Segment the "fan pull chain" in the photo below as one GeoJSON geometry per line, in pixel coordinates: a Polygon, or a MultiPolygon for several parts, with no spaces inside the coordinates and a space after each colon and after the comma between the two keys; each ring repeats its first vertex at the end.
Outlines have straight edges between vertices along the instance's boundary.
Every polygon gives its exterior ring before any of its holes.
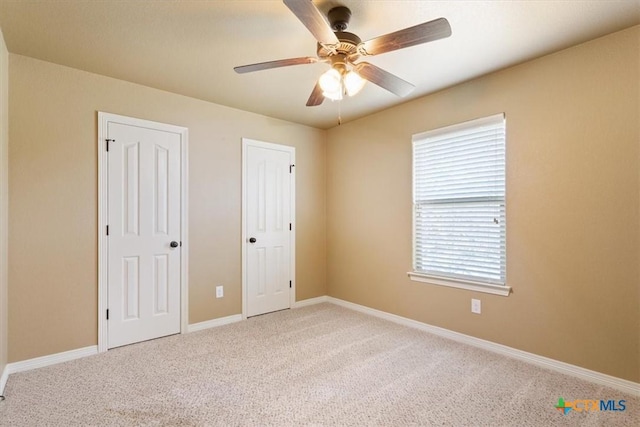
{"type": "Polygon", "coordinates": [[[338,125],[340,126],[342,122],[341,115],[341,100],[339,100],[338,103],[338,125]]]}

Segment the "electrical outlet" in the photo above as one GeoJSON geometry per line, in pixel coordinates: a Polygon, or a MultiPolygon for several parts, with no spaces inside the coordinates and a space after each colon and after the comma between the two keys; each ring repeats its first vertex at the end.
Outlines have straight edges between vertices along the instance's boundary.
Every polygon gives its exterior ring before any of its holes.
{"type": "Polygon", "coordinates": [[[216,287],[216,298],[221,298],[225,295],[224,294],[223,286],[221,285],[217,286],[216,287]]]}
{"type": "Polygon", "coordinates": [[[477,314],[481,314],[481,300],[477,299],[472,299],[471,302],[471,312],[477,314]]]}

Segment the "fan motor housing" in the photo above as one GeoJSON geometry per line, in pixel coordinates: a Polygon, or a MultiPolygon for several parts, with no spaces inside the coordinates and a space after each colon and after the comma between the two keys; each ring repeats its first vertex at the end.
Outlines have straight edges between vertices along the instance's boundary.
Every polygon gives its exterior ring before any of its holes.
{"type": "Polygon", "coordinates": [[[327,15],[329,21],[332,29],[335,31],[339,31],[341,32],[346,30],[348,26],[351,16],[351,10],[344,6],[338,6],[330,9],[327,15]]]}
{"type": "Polygon", "coordinates": [[[361,43],[361,39],[355,34],[347,32],[337,31],[335,34],[339,41],[339,45],[328,48],[319,43],[318,42],[317,53],[318,57],[322,58],[326,58],[334,54],[334,49],[339,54],[350,56],[357,54],[357,46],[361,43]]]}

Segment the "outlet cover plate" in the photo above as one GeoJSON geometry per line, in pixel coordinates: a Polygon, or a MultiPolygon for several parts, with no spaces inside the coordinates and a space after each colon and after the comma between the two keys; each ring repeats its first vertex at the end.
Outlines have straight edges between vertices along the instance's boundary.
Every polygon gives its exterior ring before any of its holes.
{"type": "Polygon", "coordinates": [[[216,287],[216,298],[222,298],[224,295],[223,286],[221,285],[217,286],[216,287]]]}
{"type": "Polygon", "coordinates": [[[481,314],[481,300],[477,299],[472,299],[471,302],[471,309],[472,313],[479,314],[481,314]]]}

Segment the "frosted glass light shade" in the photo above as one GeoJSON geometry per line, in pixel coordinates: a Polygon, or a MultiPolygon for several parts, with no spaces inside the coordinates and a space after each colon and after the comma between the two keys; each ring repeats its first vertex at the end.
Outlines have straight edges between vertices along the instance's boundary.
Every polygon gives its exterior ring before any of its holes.
{"type": "Polygon", "coordinates": [[[356,94],[362,89],[366,82],[367,81],[363,79],[354,71],[349,71],[344,77],[344,85],[348,96],[353,96],[356,94]]]}
{"type": "Polygon", "coordinates": [[[323,91],[323,97],[333,100],[341,100],[346,92],[347,96],[352,96],[358,93],[367,81],[363,79],[354,71],[350,71],[344,74],[334,68],[331,68],[320,76],[319,80],[319,84],[323,91]]]}
{"type": "Polygon", "coordinates": [[[340,91],[342,85],[340,73],[336,69],[332,68],[326,72],[321,75],[319,79],[319,84],[325,93],[326,92],[331,93],[340,91]]]}

